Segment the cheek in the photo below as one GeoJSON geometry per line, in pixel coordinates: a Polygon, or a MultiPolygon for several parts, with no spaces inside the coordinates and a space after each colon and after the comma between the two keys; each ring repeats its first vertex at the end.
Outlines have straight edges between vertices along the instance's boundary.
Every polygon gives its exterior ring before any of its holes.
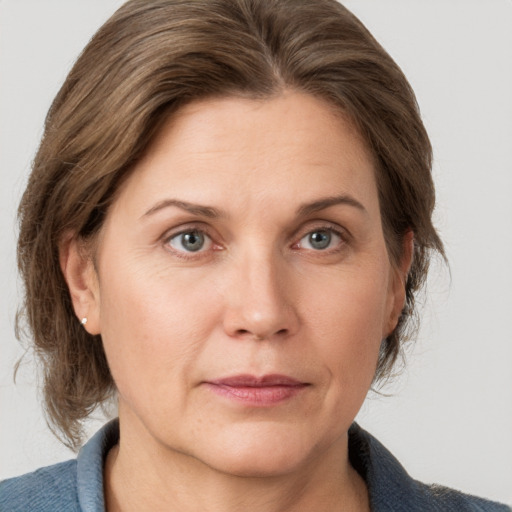
{"type": "Polygon", "coordinates": [[[201,287],[192,285],[198,281],[190,278],[185,283],[178,280],[180,273],[160,272],[155,264],[145,270],[139,265],[119,265],[109,265],[108,278],[101,283],[101,334],[110,368],[120,394],[129,401],[136,400],[135,395],[152,398],[163,394],[169,396],[171,390],[186,383],[195,360],[216,321],[215,302],[201,287]]]}
{"type": "MultiPolygon", "coordinates": [[[[318,349],[322,351],[322,357],[332,374],[333,379],[343,381],[345,385],[352,385],[360,381],[371,383],[376,366],[381,342],[385,328],[388,300],[386,271],[377,269],[370,269],[364,272],[358,271],[340,271],[338,275],[332,275],[329,280],[323,280],[324,286],[322,290],[314,288],[309,295],[309,303],[306,308],[308,329],[318,339],[318,349]]],[[[320,282],[317,280],[310,285],[314,287],[320,282]]]]}

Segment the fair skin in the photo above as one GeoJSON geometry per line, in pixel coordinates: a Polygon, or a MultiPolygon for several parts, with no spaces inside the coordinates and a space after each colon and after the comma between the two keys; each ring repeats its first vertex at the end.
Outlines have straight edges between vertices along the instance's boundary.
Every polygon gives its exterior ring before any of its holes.
{"type": "Polygon", "coordinates": [[[61,246],[61,263],[78,317],[88,317],[87,331],[101,336],[119,397],[120,442],[109,454],[104,472],[107,510],[252,511],[369,511],[366,485],[348,461],[347,432],[364,399],[374,376],[381,340],[394,329],[404,302],[404,279],[410,264],[410,237],[402,262],[391,265],[384,240],[372,159],[352,125],[320,99],[289,91],[264,101],[235,98],[205,100],[185,106],[162,129],[119,192],[97,240],[93,262],[73,239],[61,246]]]}

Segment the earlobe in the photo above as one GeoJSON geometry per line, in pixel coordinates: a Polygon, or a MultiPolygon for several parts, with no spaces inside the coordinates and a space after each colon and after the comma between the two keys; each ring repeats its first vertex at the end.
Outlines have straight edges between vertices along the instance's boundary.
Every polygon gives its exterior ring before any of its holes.
{"type": "Polygon", "coordinates": [[[398,265],[393,268],[390,286],[391,290],[391,301],[389,319],[388,325],[385,333],[385,337],[389,336],[395,329],[405,304],[407,279],[413,261],[414,251],[414,233],[410,230],[404,234],[403,242],[402,257],[398,265]]]}
{"type": "Polygon", "coordinates": [[[100,334],[99,310],[100,302],[98,280],[95,268],[91,256],[84,246],[82,242],[72,235],[66,235],[59,245],[59,258],[60,266],[68,287],[73,306],[77,319],[90,334],[100,334]]]}

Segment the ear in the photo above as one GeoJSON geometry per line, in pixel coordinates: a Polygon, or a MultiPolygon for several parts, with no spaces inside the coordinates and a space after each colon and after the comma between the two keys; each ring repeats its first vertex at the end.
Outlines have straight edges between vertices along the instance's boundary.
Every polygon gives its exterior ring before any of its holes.
{"type": "Polygon", "coordinates": [[[413,261],[414,249],[414,233],[410,230],[405,233],[403,238],[402,257],[398,265],[394,265],[391,272],[389,287],[389,309],[388,322],[383,337],[386,337],[393,332],[398,322],[405,303],[407,278],[413,261]]]}
{"type": "Polygon", "coordinates": [[[85,317],[87,321],[84,327],[91,335],[100,334],[100,299],[98,278],[90,252],[85,248],[84,243],[76,238],[76,236],[70,234],[65,236],[59,245],[59,258],[60,266],[68,287],[75,313],[80,321],[85,317]]]}

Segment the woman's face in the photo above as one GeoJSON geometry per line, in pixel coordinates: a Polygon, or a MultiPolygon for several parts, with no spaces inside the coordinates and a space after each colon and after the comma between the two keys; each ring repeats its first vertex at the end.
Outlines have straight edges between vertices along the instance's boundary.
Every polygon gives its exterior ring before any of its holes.
{"type": "Polygon", "coordinates": [[[346,445],[346,433],[364,399],[375,372],[381,340],[393,329],[404,300],[401,272],[390,265],[383,235],[373,164],[361,140],[351,125],[320,100],[300,93],[287,93],[265,101],[230,98],[196,102],[184,108],[164,126],[119,193],[101,232],[96,257],[97,279],[89,279],[93,298],[88,305],[88,330],[101,333],[108,361],[119,392],[121,426],[139,432],[139,439],[169,453],[180,453],[224,472],[246,475],[283,474],[346,445]]]}

